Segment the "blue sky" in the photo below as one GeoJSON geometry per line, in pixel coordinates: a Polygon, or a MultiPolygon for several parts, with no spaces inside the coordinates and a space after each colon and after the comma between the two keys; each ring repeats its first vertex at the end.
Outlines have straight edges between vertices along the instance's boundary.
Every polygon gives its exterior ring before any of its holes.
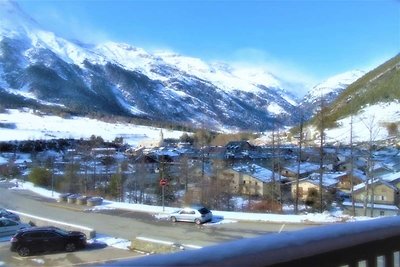
{"type": "Polygon", "coordinates": [[[94,43],[109,40],[128,43],[150,51],[167,49],[187,56],[198,57],[207,61],[239,62],[245,64],[268,67],[278,74],[315,82],[352,69],[368,69],[381,63],[400,52],[400,0],[325,0],[321,1],[303,0],[230,0],[116,0],[88,0],[84,1],[72,0],[17,0],[21,7],[41,24],[64,36],[94,43]]]}

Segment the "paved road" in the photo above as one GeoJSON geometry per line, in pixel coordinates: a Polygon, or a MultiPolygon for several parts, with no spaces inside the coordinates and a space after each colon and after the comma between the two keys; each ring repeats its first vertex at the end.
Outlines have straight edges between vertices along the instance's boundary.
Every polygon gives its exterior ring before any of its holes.
{"type": "MultiPolygon", "coordinates": [[[[200,226],[190,223],[172,223],[166,220],[157,219],[153,214],[120,210],[103,210],[95,212],[86,207],[70,204],[61,204],[52,199],[46,198],[25,190],[9,190],[6,183],[0,183],[0,205],[6,208],[32,214],[38,216],[69,223],[77,224],[95,229],[98,234],[127,239],[132,240],[136,237],[140,236],[178,243],[187,245],[206,246],[239,239],[257,236],[274,232],[278,232],[282,226],[281,224],[272,224],[260,222],[240,222],[223,224],[213,223],[208,223],[200,226]]],[[[283,231],[302,229],[311,225],[289,224],[284,226],[283,231]]],[[[0,259],[2,255],[0,247],[0,259]]]]}

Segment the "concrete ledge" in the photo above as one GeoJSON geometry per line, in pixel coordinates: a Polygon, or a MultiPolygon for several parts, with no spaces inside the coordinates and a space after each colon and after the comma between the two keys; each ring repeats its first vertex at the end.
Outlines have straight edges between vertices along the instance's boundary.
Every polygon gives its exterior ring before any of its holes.
{"type": "Polygon", "coordinates": [[[86,234],[87,238],[90,239],[94,238],[96,235],[96,231],[93,229],[86,227],[78,225],[65,223],[63,222],[52,220],[45,218],[32,215],[12,210],[9,210],[12,212],[19,215],[22,221],[31,222],[36,226],[54,226],[70,231],[80,231],[86,234]]]}
{"type": "Polygon", "coordinates": [[[131,245],[130,249],[149,253],[154,254],[165,253],[169,253],[176,252],[188,249],[197,249],[202,247],[200,247],[195,246],[178,244],[171,242],[153,239],[149,238],[141,237],[136,237],[135,239],[131,241],[131,245]]]}

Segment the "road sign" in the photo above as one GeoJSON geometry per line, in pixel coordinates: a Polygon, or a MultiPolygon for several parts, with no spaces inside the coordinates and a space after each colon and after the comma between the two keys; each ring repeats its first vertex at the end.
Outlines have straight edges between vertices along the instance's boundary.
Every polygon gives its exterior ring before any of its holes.
{"type": "Polygon", "coordinates": [[[166,179],[161,179],[160,182],[161,187],[162,186],[166,186],[168,182],[167,181],[166,179]]]}

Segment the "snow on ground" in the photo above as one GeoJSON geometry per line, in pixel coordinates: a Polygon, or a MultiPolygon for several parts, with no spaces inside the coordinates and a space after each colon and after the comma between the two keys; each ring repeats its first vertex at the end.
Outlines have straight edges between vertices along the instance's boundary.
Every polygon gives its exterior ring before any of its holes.
{"type": "MultiPolygon", "coordinates": [[[[159,140],[160,128],[141,126],[125,123],[108,123],[98,120],[81,117],[62,118],[57,116],[52,116],[35,114],[32,110],[26,109],[23,111],[12,109],[5,113],[0,113],[0,124],[10,125],[10,128],[4,128],[0,127],[0,141],[23,140],[48,139],[67,138],[81,139],[80,138],[88,139],[93,135],[100,136],[107,141],[112,141],[117,137],[123,137],[125,143],[132,145],[136,145],[142,141],[147,139],[154,140],[159,140]]],[[[164,138],[178,138],[184,133],[179,131],[171,131],[163,130],[164,138]]]]}
{"type": "MultiPolygon", "coordinates": [[[[341,222],[347,221],[364,220],[369,219],[365,217],[352,217],[344,214],[340,211],[319,213],[312,213],[300,215],[291,215],[260,213],[253,213],[233,212],[212,210],[213,216],[212,222],[206,223],[203,225],[206,227],[211,227],[216,224],[235,223],[240,220],[249,221],[257,221],[277,223],[281,223],[282,225],[281,230],[284,230],[285,224],[292,223],[312,223],[319,224],[341,222]]],[[[102,205],[87,209],[93,211],[105,209],[122,209],[134,211],[147,212],[153,214],[158,219],[168,219],[168,214],[180,208],[176,207],[165,207],[140,204],[124,203],[106,200],[104,200],[102,205]]],[[[107,244],[105,245],[121,249],[128,249],[132,241],[108,236],[97,233],[96,237],[88,241],[89,244],[107,244]]],[[[31,182],[22,181],[15,179],[11,181],[16,185],[10,189],[13,190],[29,190],[43,196],[51,198],[58,199],[59,193],[57,192],[34,186],[31,182]]],[[[10,237],[0,238],[0,242],[9,241],[10,237]]]]}
{"type": "MultiPolygon", "coordinates": [[[[388,133],[386,129],[386,124],[393,122],[400,122],[400,102],[392,102],[390,103],[381,103],[363,108],[365,109],[360,113],[353,117],[353,141],[356,142],[369,141],[371,136],[371,141],[382,140],[386,140],[388,137],[388,133]]],[[[337,128],[327,130],[326,133],[328,142],[332,142],[349,143],[351,131],[351,117],[347,117],[339,121],[339,127],[337,128]]]]}
{"type": "MultiPolygon", "coordinates": [[[[218,222],[222,223],[226,220],[230,222],[242,220],[249,221],[259,221],[283,223],[326,223],[339,222],[363,219],[364,218],[352,217],[343,214],[339,211],[334,212],[314,213],[299,215],[269,214],[271,213],[249,213],[224,211],[212,210],[213,214],[218,222]]],[[[104,209],[122,209],[143,212],[148,212],[155,215],[158,219],[165,219],[169,213],[176,211],[180,207],[167,207],[139,204],[126,203],[104,200],[101,205],[90,208],[94,211],[104,209]]],[[[18,181],[18,187],[13,187],[12,190],[29,190],[46,197],[57,199],[60,193],[34,186],[31,182],[24,182],[18,181]]],[[[16,183],[16,180],[12,181],[16,183]]]]}
{"type": "Polygon", "coordinates": [[[131,245],[131,241],[125,239],[112,237],[100,234],[97,233],[95,238],[92,239],[87,242],[89,244],[95,244],[93,243],[101,244],[105,244],[108,246],[110,246],[121,249],[128,250],[131,245]]]}

